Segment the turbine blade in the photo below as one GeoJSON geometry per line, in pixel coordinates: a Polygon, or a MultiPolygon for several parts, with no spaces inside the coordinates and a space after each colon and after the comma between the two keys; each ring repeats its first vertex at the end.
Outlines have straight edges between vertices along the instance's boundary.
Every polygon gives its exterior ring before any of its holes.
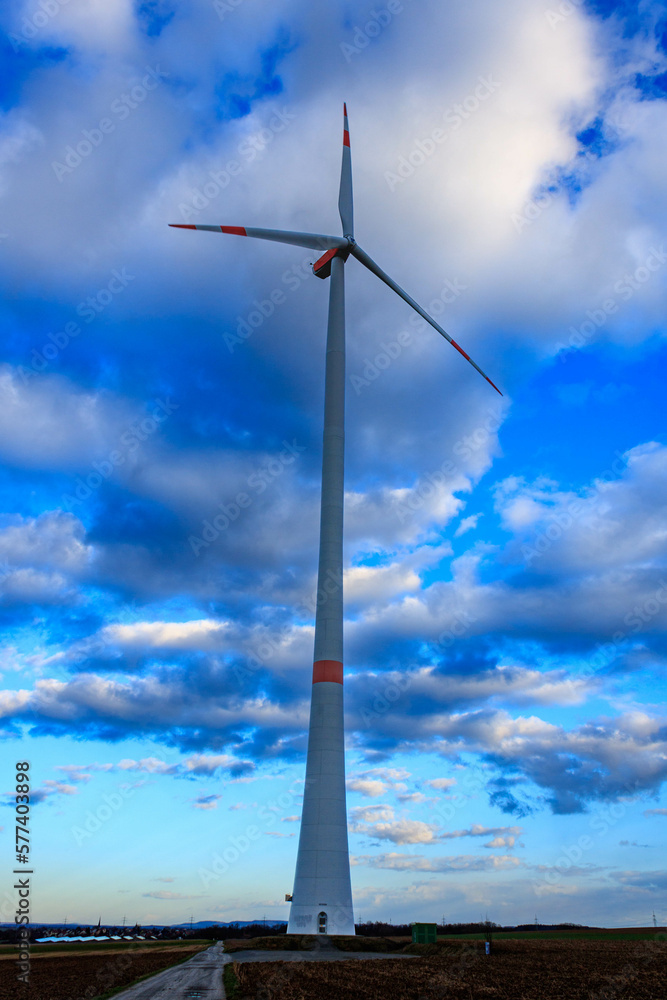
{"type": "Polygon", "coordinates": [[[354,233],[353,214],[353,199],[350,144],[347,111],[346,104],[344,104],[344,122],[343,145],[339,199],[338,204],[344,235],[352,237],[354,233]]]}
{"type": "Polygon", "coordinates": [[[450,343],[486,380],[499,394],[504,395],[483,371],[454,340],[439,325],[434,319],[419,306],[417,302],[413,299],[395,282],[354,242],[350,251],[352,255],[391,288],[450,343]]]}
{"type": "Polygon", "coordinates": [[[179,228],[208,231],[250,237],[293,245],[321,251],[337,248],[347,248],[348,242],[345,238],[339,237],[315,234],[266,229],[230,226],[181,224],[168,224],[174,228],[179,228]]]}

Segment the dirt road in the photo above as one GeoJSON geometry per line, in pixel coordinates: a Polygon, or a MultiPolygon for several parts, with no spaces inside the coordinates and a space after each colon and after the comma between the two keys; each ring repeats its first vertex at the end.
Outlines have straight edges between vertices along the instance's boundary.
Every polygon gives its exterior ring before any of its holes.
{"type": "Polygon", "coordinates": [[[341,952],[331,948],[318,948],[314,951],[287,951],[273,952],[261,950],[240,951],[232,954],[224,954],[221,942],[178,966],[168,969],[116,995],[113,1000],[223,1000],[222,971],[224,963],[232,961],[237,962],[313,962],[350,961],[362,959],[394,958],[407,959],[414,957],[405,955],[389,956],[385,954],[357,952],[341,952]]]}
{"type": "Polygon", "coordinates": [[[222,971],[224,961],[222,943],[219,943],[177,966],[166,970],[117,994],[113,1000],[200,1000],[223,1000],[222,971]]]}

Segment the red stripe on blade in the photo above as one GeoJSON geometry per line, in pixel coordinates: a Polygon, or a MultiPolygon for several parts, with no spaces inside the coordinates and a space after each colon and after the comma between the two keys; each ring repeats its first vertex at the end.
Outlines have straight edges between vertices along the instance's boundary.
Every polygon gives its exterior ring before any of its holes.
{"type": "Polygon", "coordinates": [[[194,230],[196,229],[196,225],[186,224],[167,224],[171,227],[176,228],[182,228],[194,230]]]}
{"type": "Polygon", "coordinates": [[[313,684],[321,682],[331,682],[343,684],[343,666],[342,662],[330,660],[321,660],[315,662],[313,666],[313,684]]]}
{"type": "Polygon", "coordinates": [[[246,230],[244,227],[220,226],[221,231],[224,233],[238,235],[247,236],[246,230]]]}
{"type": "Polygon", "coordinates": [[[462,348],[453,340],[451,340],[452,345],[456,348],[458,352],[476,368],[483,376],[490,385],[502,396],[502,392],[498,388],[479,368],[472,360],[462,348]]]}
{"type": "Polygon", "coordinates": [[[451,340],[452,345],[456,348],[459,353],[470,362],[472,362],[470,358],[464,350],[453,340],[451,340]]]}
{"type": "Polygon", "coordinates": [[[345,101],[344,104],[344,116],[347,117],[347,109],[345,101]]]}
{"type": "Polygon", "coordinates": [[[346,130],[344,130],[343,145],[349,147],[350,147],[350,141],[349,132],[346,130]]]}

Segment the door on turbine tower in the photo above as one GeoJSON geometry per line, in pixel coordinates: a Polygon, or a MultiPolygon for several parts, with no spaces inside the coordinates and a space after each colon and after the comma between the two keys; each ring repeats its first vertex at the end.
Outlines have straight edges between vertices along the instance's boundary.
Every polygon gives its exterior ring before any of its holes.
{"type": "Polygon", "coordinates": [[[318,933],[325,934],[327,933],[327,914],[323,911],[319,913],[318,920],[318,933]]]}

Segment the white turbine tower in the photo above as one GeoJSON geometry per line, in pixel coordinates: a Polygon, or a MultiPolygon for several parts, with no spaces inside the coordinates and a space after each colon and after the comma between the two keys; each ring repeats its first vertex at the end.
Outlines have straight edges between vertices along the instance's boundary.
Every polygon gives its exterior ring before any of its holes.
{"type": "Polygon", "coordinates": [[[345,341],[344,266],[350,254],[383,281],[436,330],[499,392],[496,386],[449,335],[359,247],[354,238],[351,162],[347,110],[344,104],[344,131],[339,203],[343,237],[221,225],[177,225],[173,227],[253,237],[326,252],[313,264],[314,275],[323,279],[331,277],[327,335],[320,538],[312,695],[303,808],[288,933],[355,934],[349,863],[345,785],[343,692],[343,562],[345,341]]]}

